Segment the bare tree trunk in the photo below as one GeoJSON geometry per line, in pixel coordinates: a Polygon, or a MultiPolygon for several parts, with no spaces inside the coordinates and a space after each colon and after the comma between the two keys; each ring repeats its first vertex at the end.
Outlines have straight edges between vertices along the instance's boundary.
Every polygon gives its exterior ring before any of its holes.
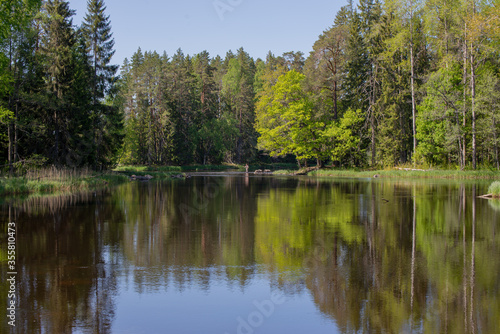
{"type": "Polygon", "coordinates": [[[54,130],[55,140],[55,144],[54,161],[56,165],[59,165],[59,131],[57,115],[57,110],[55,110],[54,113],[55,131],[54,130]]]}
{"type": "Polygon", "coordinates": [[[17,122],[18,116],[19,102],[20,101],[16,100],[15,114],[14,129],[14,142],[13,159],[14,163],[16,163],[18,158],[18,131],[17,122]]]}
{"type": "Polygon", "coordinates": [[[414,55],[413,32],[413,1],[410,1],[411,10],[410,23],[410,43],[411,77],[411,88],[412,106],[413,140],[413,151],[412,155],[414,156],[416,152],[417,143],[416,132],[416,108],[415,93],[414,82],[415,74],[414,55]]]}
{"type": "Polygon", "coordinates": [[[239,135],[237,145],[237,162],[240,163],[241,163],[242,149],[242,112],[240,108],[239,115],[239,135]]]}
{"type": "Polygon", "coordinates": [[[371,138],[371,162],[372,166],[375,166],[376,161],[376,157],[375,128],[375,117],[374,113],[375,95],[375,84],[374,71],[374,67],[372,64],[372,71],[373,71],[371,75],[371,89],[369,107],[370,116],[371,138]]]}
{"type": "Polygon", "coordinates": [[[9,141],[8,146],[8,158],[9,172],[12,177],[13,173],[13,122],[12,120],[9,124],[8,129],[8,137],[9,141]]]}
{"type": "Polygon", "coordinates": [[[493,130],[495,143],[494,145],[495,153],[495,161],[497,170],[500,170],[499,152],[498,141],[498,136],[496,130],[496,122],[497,121],[493,120],[493,124],[494,132],[493,130]]]}
{"type": "Polygon", "coordinates": [[[338,118],[338,105],[337,88],[337,82],[335,79],[334,84],[334,120],[337,120],[338,118]]]}
{"type": "Polygon", "coordinates": [[[463,85],[464,89],[463,94],[463,124],[462,122],[463,127],[461,131],[462,133],[462,143],[463,147],[461,149],[461,170],[465,169],[466,161],[466,143],[465,130],[467,118],[467,60],[468,56],[467,49],[467,22],[465,22],[464,32],[465,31],[463,50],[463,85]]]}
{"type": "MultiPolygon", "coordinates": [[[[8,156],[9,172],[12,177],[13,173],[13,165],[15,157],[14,154],[13,141],[14,124],[15,120],[13,119],[9,122],[8,129],[8,156]]],[[[12,52],[12,28],[11,30],[11,34],[9,37],[9,72],[12,73],[12,61],[13,57],[12,52]]],[[[9,104],[8,102],[9,110],[12,106],[12,93],[9,93],[9,104]]]]}
{"type": "MultiPolygon", "coordinates": [[[[476,116],[475,103],[476,93],[475,60],[474,44],[471,40],[470,54],[471,78],[471,100],[472,122],[472,134],[473,166],[474,171],[477,167],[477,159],[476,136],[476,116]]],[[[475,1],[473,0],[472,3],[472,13],[475,14],[476,10],[475,5],[475,1]]]]}
{"type": "Polygon", "coordinates": [[[471,43],[471,98],[472,106],[471,104],[472,114],[472,142],[473,158],[472,163],[473,161],[473,169],[477,169],[477,159],[476,136],[476,112],[475,107],[476,89],[475,74],[474,57],[474,53],[472,50],[473,46],[471,43]]]}

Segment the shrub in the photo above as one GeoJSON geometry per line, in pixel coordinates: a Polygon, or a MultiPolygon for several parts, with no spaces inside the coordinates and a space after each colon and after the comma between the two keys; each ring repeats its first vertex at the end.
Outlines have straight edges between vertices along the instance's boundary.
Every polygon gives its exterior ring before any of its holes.
{"type": "Polygon", "coordinates": [[[500,181],[494,181],[490,186],[488,190],[488,193],[493,195],[495,197],[500,197],[500,181]]]}

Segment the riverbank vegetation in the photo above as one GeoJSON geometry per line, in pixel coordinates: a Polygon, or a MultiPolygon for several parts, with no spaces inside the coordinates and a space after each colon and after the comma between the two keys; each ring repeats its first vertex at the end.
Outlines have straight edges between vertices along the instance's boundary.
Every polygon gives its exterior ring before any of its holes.
{"type": "Polygon", "coordinates": [[[492,197],[499,198],[500,198],[500,181],[496,181],[491,184],[488,190],[488,195],[489,193],[492,197]]]}
{"type": "Polygon", "coordinates": [[[103,0],[88,0],[87,14],[80,26],[73,26],[73,12],[65,0],[9,1],[9,8],[2,7],[0,29],[0,159],[11,174],[15,174],[17,166],[30,170],[29,162],[43,160],[43,166],[50,166],[104,170],[123,165],[172,166],[238,164],[255,166],[283,161],[303,166],[330,164],[342,168],[384,169],[404,165],[466,170],[500,168],[500,100],[497,93],[500,88],[500,8],[496,2],[454,1],[360,0],[358,6],[349,2],[332,19],[332,25],[319,36],[309,55],[292,51],[279,56],[270,52],[265,59],[255,59],[242,48],[213,57],[207,51],[188,56],[180,49],[173,55],[138,49],[130,59],[125,59],[120,71],[111,61],[114,50],[110,19],[103,0]]]}
{"type": "Polygon", "coordinates": [[[81,169],[80,170],[48,168],[34,171],[30,171],[23,176],[19,177],[0,177],[0,195],[43,194],[57,192],[66,192],[90,190],[118,184],[128,181],[129,177],[115,173],[106,172],[108,173],[97,172],[87,169],[81,169]]]}
{"type": "Polygon", "coordinates": [[[330,176],[339,177],[359,177],[363,178],[370,177],[375,178],[379,177],[386,178],[436,178],[461,180],[474,179],[500,179],[500,175],[498,171],[488,170],[466,171],[454,170],[403,170],[399,169],[377,170],[370,171],[358,169],[321,169],[307,174],[311,176],[322,177],[330,176]]]}

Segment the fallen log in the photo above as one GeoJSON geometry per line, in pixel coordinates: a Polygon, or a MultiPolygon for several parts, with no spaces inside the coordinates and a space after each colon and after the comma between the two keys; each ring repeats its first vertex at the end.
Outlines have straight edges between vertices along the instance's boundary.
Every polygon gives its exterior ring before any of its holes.
{"type": "Polygon", "coordinates": [[[302,169],[294,173],[293,175],[297,176],[306,175],[310,172],[315,170],[319,170],[321,168],[316,166],[317,167],[310,167],[302,169]]]}

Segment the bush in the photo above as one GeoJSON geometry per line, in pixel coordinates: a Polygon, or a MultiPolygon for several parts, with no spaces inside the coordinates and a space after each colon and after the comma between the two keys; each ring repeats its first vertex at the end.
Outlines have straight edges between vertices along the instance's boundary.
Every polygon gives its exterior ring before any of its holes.
{"type": "Polygon", "coordinates": [[[494,181],[490,186],[488,190],[488,194],[492,194],[495,197],[500,197],[500,181],[494,181]]]}

